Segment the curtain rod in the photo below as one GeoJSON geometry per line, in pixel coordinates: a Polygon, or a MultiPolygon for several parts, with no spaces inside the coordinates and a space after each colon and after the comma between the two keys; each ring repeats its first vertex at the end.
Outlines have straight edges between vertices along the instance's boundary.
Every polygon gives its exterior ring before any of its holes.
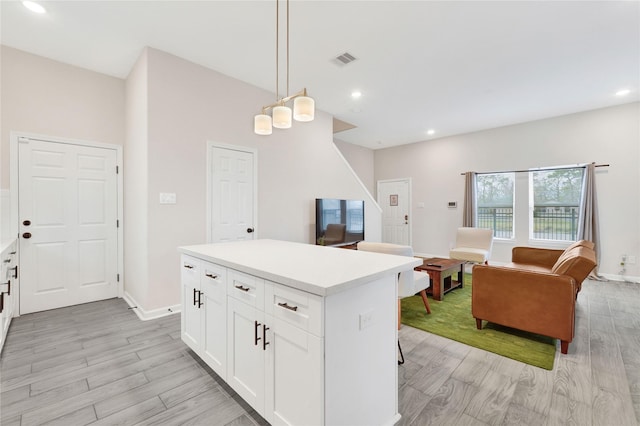
{"type": "MultiPolygon", "coordinates": [[[[511,173],[518,173],[525,172],[555,170],[560,170],[572,168],[586,167],[586,165],[577,165],[575,166],[565,166],[561,167],[541,168],[534,169],[518,170],[498,171],[486,172],[473,172],[476,174],[488,174],[511,173]]],[[[594,167],[609,167],[609,164],[595,164],[594,167]]],[[[465,175],[464,171],[461,175],[465,175]]]]}

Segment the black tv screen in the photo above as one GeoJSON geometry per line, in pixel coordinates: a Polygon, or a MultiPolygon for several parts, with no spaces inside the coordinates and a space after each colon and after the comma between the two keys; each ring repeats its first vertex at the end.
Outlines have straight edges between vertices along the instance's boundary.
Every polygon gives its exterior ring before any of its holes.
{"type": "Polygon", "coordinates": [[[364,240],[364,200],[358,200],[330,199],[324,198],[322,199],[316,199],[316,244],[329,246],[353,244],[364,240]]]}

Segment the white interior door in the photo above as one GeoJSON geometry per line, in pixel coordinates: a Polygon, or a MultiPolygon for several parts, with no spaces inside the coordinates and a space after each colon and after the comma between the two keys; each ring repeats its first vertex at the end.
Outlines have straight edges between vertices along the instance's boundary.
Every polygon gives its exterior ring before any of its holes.
{"type": "Polygon", "coordinates": [[[116,171],[117,155],[116,150],[63,143],[26,139],[19,141],[18,162],[18,181],[21,279],[20,286],[20,313],[22,314],[117,297],[117,258],[117,178],[116,171]]]}
{"type": "Polygon", "coordinates": [[[208,215],[210,219],[209,228],[209,242],[220,242],[252,239],[256,238],[255,225],[255,202],[256,190],[255,175],[256,155],[254,151],[210,145],[209,150],[209,186],[208,215]]]}
{"type": "Polygon", "coordinates": [[[410,232],[411,227],[410,206],[410,179],[392,180],[378,181],[377,187],[378,203],[382,209],[382,242],[405,245],[411,245],[410,232]]]}

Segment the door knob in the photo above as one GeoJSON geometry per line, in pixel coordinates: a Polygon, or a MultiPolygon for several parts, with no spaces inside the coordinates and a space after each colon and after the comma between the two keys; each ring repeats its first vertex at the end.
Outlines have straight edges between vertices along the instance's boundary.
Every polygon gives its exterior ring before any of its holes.
{"type": "Polygon", "coordinates": [[[32,234],[28,232],[26,232],[22,234],[22,236],[24,239],[28,239],[32,237],[32,234]]]}
{"type": "Polygon", "coordinates": [[[247,228],[246,232],[248,233],[252,233],[254,232],[254,228],[247,228]]]}

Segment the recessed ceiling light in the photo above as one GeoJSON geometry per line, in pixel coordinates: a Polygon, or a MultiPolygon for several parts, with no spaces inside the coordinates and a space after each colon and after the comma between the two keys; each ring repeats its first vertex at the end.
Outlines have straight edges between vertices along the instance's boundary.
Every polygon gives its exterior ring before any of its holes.
{"type": "Polygon", "coordinates": [[[361,97],[362,95],[363,94],[359,91],[355,91],[351,93],[352,98],[355,98],[356,99],[361,97]]]}
{"type": "Polygon", "coordinates": [[[623,89],[616,92],[616,96],[625,96],[631,93],[631,90],[629,89],[623,89]]]}
{"type": "Polygon", "coordinates": [[[427,135],[431,135],[435,134],[435,130],[434,129],[430,129],[426,131],[427,135]]]}
{"type": "Polygon", "coordinates": [[[42,14],[46,13],[46,9],[41,5],[35,2],[31,1],[23,1],[22,3],[25,7],[33,12],[40,14],[42,14]]]}

